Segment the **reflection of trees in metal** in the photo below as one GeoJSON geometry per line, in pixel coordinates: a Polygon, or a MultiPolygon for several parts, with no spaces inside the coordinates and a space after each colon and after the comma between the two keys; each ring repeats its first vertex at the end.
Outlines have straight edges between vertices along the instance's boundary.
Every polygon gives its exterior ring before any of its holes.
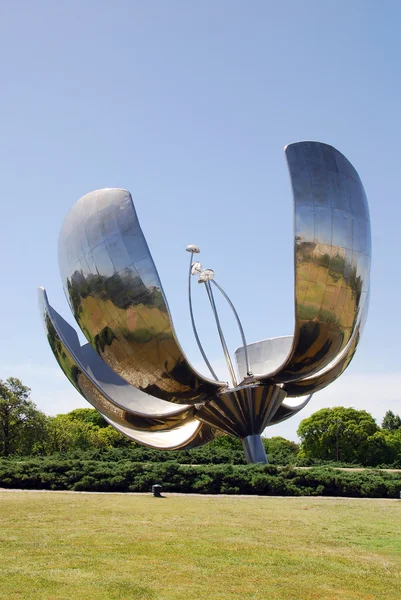
{"type": "Polygon", "coordinates": [[[49,343],[60,366],[72,384],[102,415],[107,421],[133,439],[157,447],[188,448],[211,440],[216,436],[209,426],[201,424],[194,420],[194,407],[171,407],[168,412],[159,412],[165,403],[158,401],[151,406],[148,414],[143,410],[134,395],[138,395],[138,390],[129,390],[130,403],[125,403],[123,389],[112,398],[108,392],[110,381],[125,386],[123,382],[110,371],[106,365],[102,366],[103,382],[97,380],[93,372],[97,370],[96,362],[100,360],[90,347],[80,347],[75,331],[49,306],[44,290],[40,289],[40,304],[44,322],[47,329],[49,343]],[[137,410],[131,408],[136,406],[137,410]]]}
{"type": "MultiPolygon", "coordinates": [[[[370,225],[366,197],[358,175],[350,163],[335,148],[315,142],[300,142],[287,147],[286,152],[294,194],[295,226],[295,329],[293,337],[260,342],[238,349],[236,355],[241,384],[231,389],[227,383],[203,377],[191,366],[178,342],[160,280],[144,237],[129,192],[117,189],[99,190],[81,198],[66,217],[60,234],[59,249],[60,272],[72,312],[89,343],[82,347],[71,327],[49,306],[45,293],[41,291],[41,305],[50,345],[62,369],[73,384],[119,431],[140,442],[158,447],[180,447],[206,442],[221,431],[248,440],[244,446],[250,459],[262,460],[254,438],[267,426],[287,418],[302,408],[309,398],[294,408],[284,402],[286,396],[305,396],[325,387],[342,373],[352,358],[361,335],[368,306],[370,256],[370,225]]],[[[191,253],[200,249],[190,246],[191,253]]]]}

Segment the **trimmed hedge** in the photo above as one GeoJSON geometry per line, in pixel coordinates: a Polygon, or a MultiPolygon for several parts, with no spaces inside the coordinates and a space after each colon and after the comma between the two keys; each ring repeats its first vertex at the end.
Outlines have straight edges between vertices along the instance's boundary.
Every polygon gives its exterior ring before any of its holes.
{"type": "Polygon", "coordinates": [[[195,466],[178,464],[174,462],[154,463],[139,463],[128,460],[108,461],[73,459],[57,459],[36,458],[19,460],[0,459],[0,487],[7,488],[115,492],[149,492],[153,484],[161,483],[165,492],[217,494],[248,494],[294,496],[312,495],[354,497],[398,498],[401,488],[401,473],[391,473],[375,470],[367,470],[355,472],[347,472],[325,467],[305,469],[267,465],[203,465],[195,466]]]}

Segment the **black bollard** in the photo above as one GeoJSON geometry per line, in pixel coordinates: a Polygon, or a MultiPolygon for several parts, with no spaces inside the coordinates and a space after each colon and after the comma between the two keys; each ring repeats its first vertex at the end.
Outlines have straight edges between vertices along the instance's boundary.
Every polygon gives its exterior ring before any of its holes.
{"type": "Polygon", "coordinates": [[[161,497],[162,487],[162,485],[158,484],[156,484],[152,486],[152,493],[153,497],[161,497]]]}

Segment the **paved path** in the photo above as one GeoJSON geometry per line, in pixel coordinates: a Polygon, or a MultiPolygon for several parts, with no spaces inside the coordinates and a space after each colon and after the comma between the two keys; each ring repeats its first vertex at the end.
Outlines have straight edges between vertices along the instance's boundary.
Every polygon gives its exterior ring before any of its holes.
{"type": "MultiPolygon", "coordinates": [[[[263,495],[249,494],[251,495],[239,494],[205,494],[187,493],[167,492],[160,498],[167,499],[170,497],[205,497],[218,499],[219,498],[259,498],[270,499],[279,498],[285,500],[301,500],[306,498],[313,500],[325,500],[329,501],[340,500],[348,501],[361,500],[367,501],[372,500],[383,500],[391,502],[401,502],[401,499],[387,498],[366,498],[354,497],[332,496],[285,496],[263,495]]],[[[13,489],[4,488],[0,488],[0,493],[30,493],[61,494],[107,495],[136,496],[151,497],[151,492],[106,492],[92,491],[52,490],[13,489]]]]}

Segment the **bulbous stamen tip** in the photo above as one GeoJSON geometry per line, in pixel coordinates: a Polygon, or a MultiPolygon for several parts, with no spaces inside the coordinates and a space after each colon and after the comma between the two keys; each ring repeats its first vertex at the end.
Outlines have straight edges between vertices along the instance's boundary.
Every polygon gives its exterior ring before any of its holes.
{"type": "Polygon", "coordinates": [[[201,271],[199,275],[199,278],[198,283],[204,283],[214,278],[214,271],[210,269],[204,269],[206,270],[201,271]]]}
{"type": "Polygon", "coordinates": [[[187,252],[196,253],[200,253],[200,248],[198,246],[190,244],[190,245],[187,246],[186,249],[187,252]]]}
{"type": "Polygon", "coordinates": [[[202,266],[200,262],[193,262],[191,266],[191,274],[194,275],[200,274],[202,270],[202,266]]]}

